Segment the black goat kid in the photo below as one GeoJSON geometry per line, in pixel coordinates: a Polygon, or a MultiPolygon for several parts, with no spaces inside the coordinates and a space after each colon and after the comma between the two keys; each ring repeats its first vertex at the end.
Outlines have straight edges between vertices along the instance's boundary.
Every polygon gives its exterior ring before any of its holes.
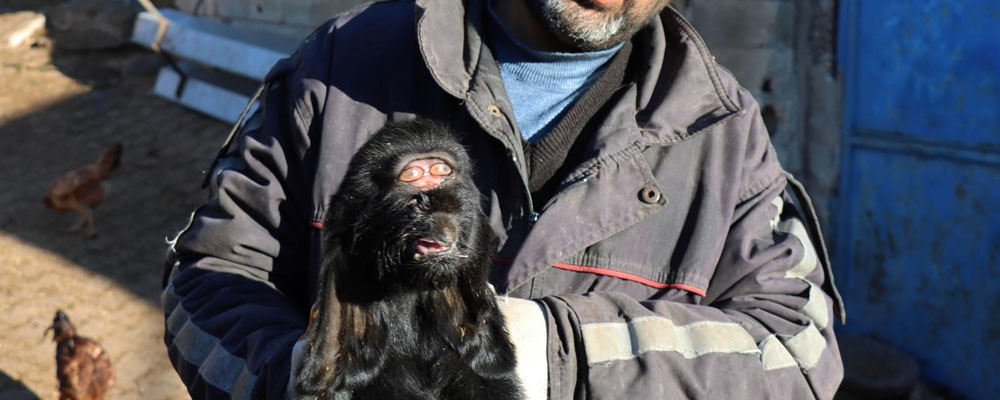
{"type": "Polygon", "coordinates": [[[375,134],[354,156],[338,193],[332,197],[324,225],[324,259],[321,287],[305,338],[306,343],[295,368],[293,387],[298,395],[336,399],[519,399],[524,396],[515,373],[515,355],[492,291],[486,282],[495,240],[481,210],[480,195],[472,180],[472,161],[449,129],[425,120],[390,124],[375,134]]]}

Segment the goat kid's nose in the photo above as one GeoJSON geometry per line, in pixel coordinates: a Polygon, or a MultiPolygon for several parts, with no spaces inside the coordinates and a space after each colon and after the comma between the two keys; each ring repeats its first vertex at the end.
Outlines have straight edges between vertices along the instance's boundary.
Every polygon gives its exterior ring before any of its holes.
{"type": "Polygon", "coordinates": [[[459,230],[457,221],[450,214],[444,213],[435,213],[434,218],[434,235],[436,239],[443,243],[454,243],[457,239],[459,230]]]}

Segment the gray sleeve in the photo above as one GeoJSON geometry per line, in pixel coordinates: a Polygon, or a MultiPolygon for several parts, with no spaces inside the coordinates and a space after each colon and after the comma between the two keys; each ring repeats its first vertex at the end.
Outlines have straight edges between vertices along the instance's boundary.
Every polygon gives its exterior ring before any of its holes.
{"type": "Polygon", "coordinates": [[[782,203],[778,184],[761,194],[761,204],[732,229],[728,249],[718,268],[728,270],[713,281],[712,298],[699,306],[658,300],[641,302],[620,293],[604,292],[544,298],[550,314],[550,398],[693,398],[831,399],[842,377],[842,366],[833,332],[833,298],[822,289],[825,276],[801,220],[788,214],[774,222],[782,203]]]}
{"type": "Polygon", "coordinates": [[[302,299],[308,274],[306,255],[312,217],[307,169],[302,160],[309,143],[309,121],[302,120],[301,115],[311,115],[312,111],[299,109],[317,104],[324,97],[303,86],[303,75],[315,66],[323,67],[325,50],[319,40],[307,40],[299,52],[275,66],[267,80],[259,108],[225,147],[210,173],[210,199],[193,213],[190,223],[172,245],[162,302],[166,320],[165,340],[172,363],[194,398],[280,398],[284,396],[289,376],[291,347],[304,331],[307,323],[302,299]]]}
{"type": "Polygon", "coordinates": [[[758,136],[748,146],[742,192],[706,297],[698,305],[665,301],[640,301],[621,293],[603,292],[542,298],[549,312],[549,356],[550,398],[639,399],[832,399],[843,377],[843,368],[833,329],[835,309],[841,314],[839,298],[831,283],[824,248],[817,232],[810,232],[811,218],[793,201],[765,132],[758,119],[750,124],[751,135],[758,136]]]}

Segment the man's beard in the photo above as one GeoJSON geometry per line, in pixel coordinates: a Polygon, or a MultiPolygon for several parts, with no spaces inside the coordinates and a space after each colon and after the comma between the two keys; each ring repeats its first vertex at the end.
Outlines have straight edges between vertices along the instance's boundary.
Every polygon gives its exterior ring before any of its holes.
{"type": "Polygon", "coordinates": [[[605,50],[627,40],[648,23],[650,19],[658,13],[668,1],[664,0],[654,1],[645,6],[637,5],[629,0],[625,0],[619,10],[611,11],[592,9],[581,6],[576,0],[528,0],[530,7],[547,28],[564,40],[568,40],[575,49],[584,51],[605,50]]]}

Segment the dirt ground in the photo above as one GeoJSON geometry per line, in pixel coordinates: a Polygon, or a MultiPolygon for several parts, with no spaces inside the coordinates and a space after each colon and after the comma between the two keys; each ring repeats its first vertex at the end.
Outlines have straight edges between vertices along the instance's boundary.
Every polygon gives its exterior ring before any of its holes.
{"type": "MultiPolygon", "coordinates": [[[[41,336],[58,308],[70,315],[81,334],[103,343],[113,359],[118,379],[110,399],[187,399],[186,392],[170,365],[162,339],[163,323],[159,302],[165,239],[184,226],[190,213],[205,196],[199,186],[202,174],[228,131],[229,127],[150,95],[154,77],[151,71],[135,71],[148,52],[135,48],[83,53],[54,52],[52,43],[42,33],[16,49],[0,48],[0,399],[57,399],[53,342],[41,336]],[[91,240],[62,230],[77,221],[76,215],[58,214],[41,206],[48,187],[59,175],[95,160],[105,147],[117,142],[124,144],[124,160],[110,180],[111,192],[94,213],[99,235],[91,240]]],[[[40,8],[56,2],[31,0],[30,7],[40,8]]],[[[0,0],[0,24],[6,5],[0,0]]]]}

